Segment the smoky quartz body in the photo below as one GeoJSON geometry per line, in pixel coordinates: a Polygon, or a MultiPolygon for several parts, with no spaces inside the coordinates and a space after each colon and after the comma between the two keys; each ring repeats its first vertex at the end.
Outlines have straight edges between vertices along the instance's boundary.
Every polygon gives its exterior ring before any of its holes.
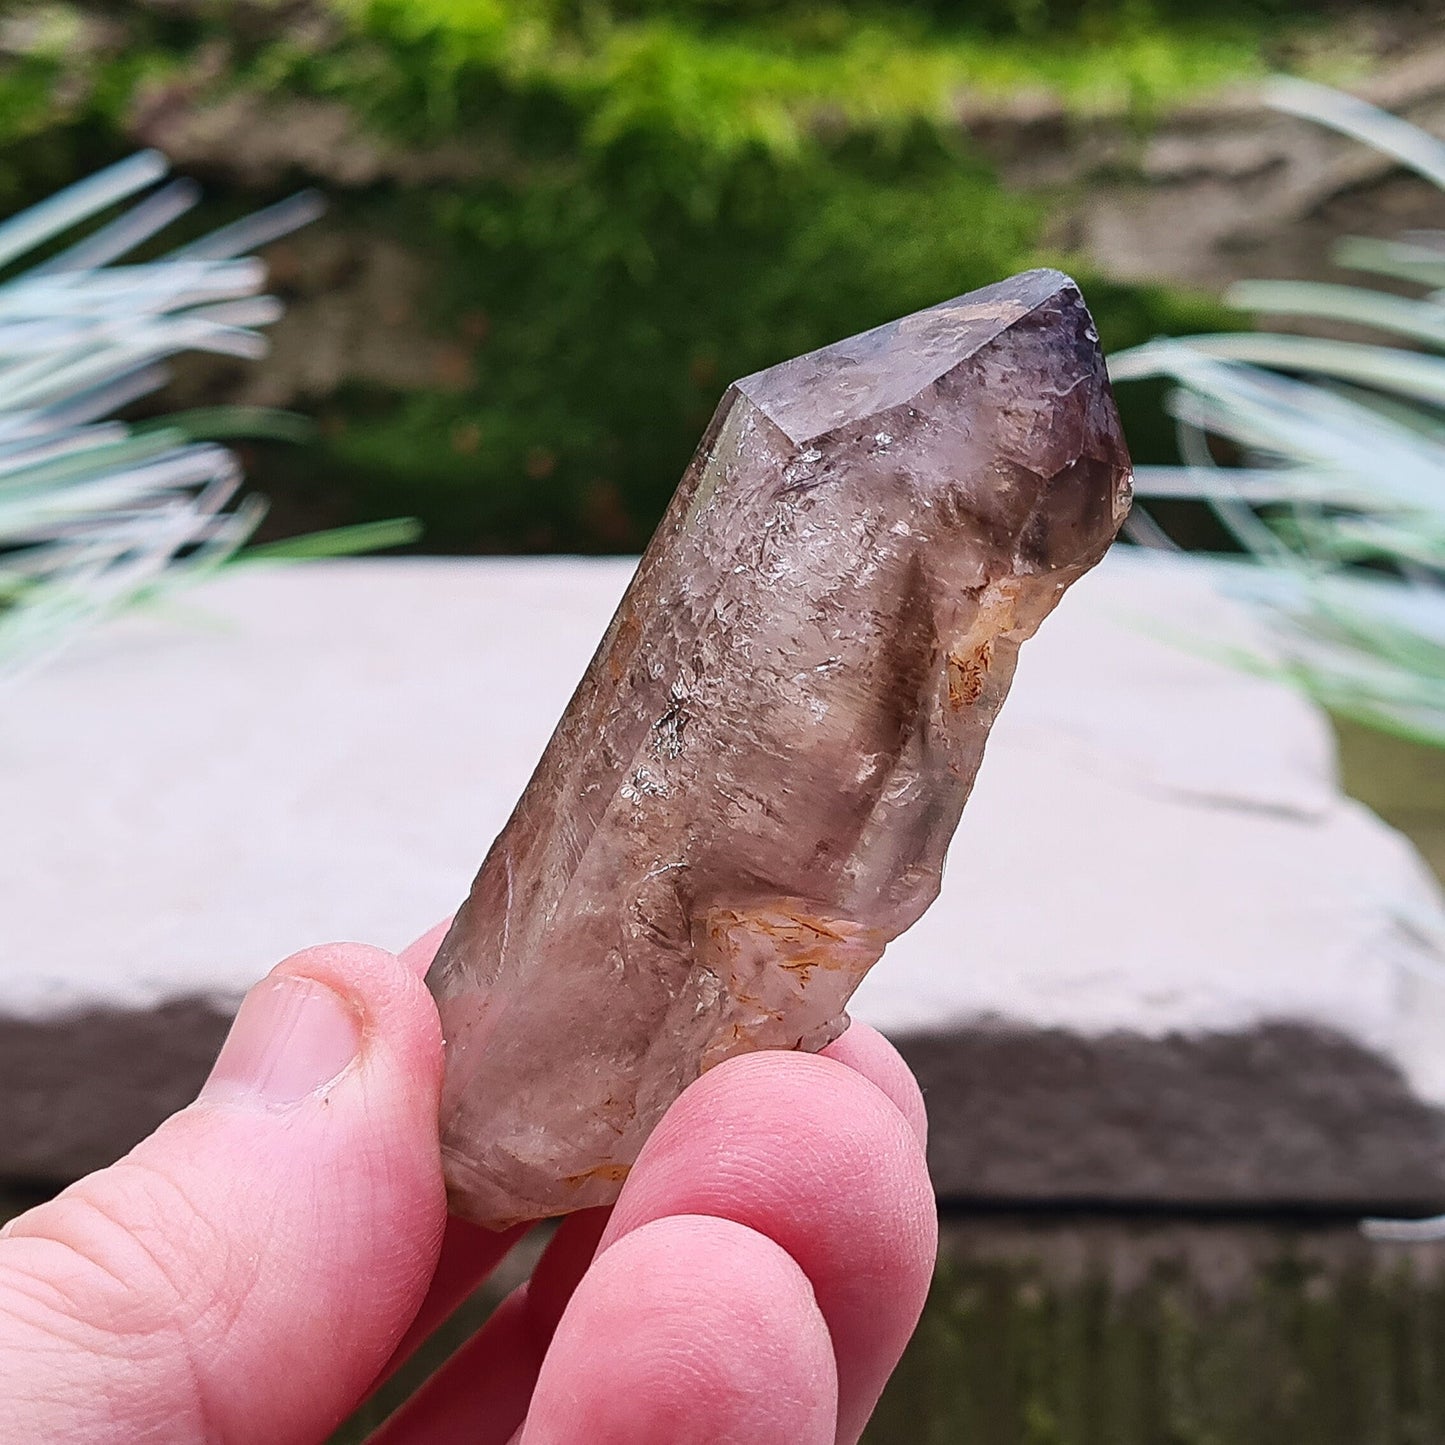
{"type": "MultiPolygon", "coordinates": [[[[888,944],[928,908],[1020,649],[1072,582],[1104,555],[1130,504],[1130,467],[1093,322],[1072,280],[1046,270],[1026,273],[742,379],[728,388],[621,605],[503,833],[496,839],[428,974],[447,1038],[442,1140],[453,1209],[491,1227],[613,1201],[648,1132],[689,1081],[731,1055],[760,1048],[819,1050],[846,1028],[846,1000],[888,944]]],[[[940,967],[969,967],[966,938],[940,967]]]]}

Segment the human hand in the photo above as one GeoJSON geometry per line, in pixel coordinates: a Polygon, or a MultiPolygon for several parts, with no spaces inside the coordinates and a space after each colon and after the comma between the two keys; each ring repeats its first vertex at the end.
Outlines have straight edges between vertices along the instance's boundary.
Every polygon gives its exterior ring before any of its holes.
{"type": "MultiPolygon", "coordinates": [[[[0,1439],[29,1442],[319,1442],[504,1256],[526,1227],[499,1236],[446,1219],[436,1123],[443,1054],[436,1012],[421,979],[441,936],[436,930],[399,957],[355,944],[313,949],[287,960],[250,993],[202,1095],[121,1160],[9,1223],[0,1241],[0,1439]]],[[[531,1278],[373,1439],[386,1444],[682,1445],[686,1442],[809,1445],[855,1441],[916,1322],[931,1274],[937,1230],[922,1150],[923,1102],[903,1062],[881,1036],[857,1024],[821,1056],[767,1052],[730,1060],[691,1085],[652,1135],[614,1208],[573,1216],[558,1231],[531,1278]]]]}

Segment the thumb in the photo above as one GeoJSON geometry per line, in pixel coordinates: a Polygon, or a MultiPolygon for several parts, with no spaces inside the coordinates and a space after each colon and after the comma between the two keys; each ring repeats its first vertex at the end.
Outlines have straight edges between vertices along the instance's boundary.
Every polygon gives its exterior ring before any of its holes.
{"type": "Polygon", "coordinates": [[[322,1439],[368,1388],[421,1302],[437,1259],[445,1213],[436,1124],[441,1063],[440,1024],[416,973],[390,954],[357,944],[306,951],[286,961],[248,994],[202,1095],[121,1160],[13,1221],[0,1236],[0,1394],[17,1440],[290,1442],[322,1439]]]}

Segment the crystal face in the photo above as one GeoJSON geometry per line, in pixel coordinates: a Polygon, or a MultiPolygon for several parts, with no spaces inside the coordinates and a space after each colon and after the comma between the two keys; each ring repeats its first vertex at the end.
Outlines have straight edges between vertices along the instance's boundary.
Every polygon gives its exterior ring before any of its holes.
{"type": "Polygon", "coordinates": [[[730,1055],[759,1048],[820,1049],[846,1028],[846,1001],[888,942],[916,921],[937,894],[944,857],[1014,670],[1016,654],[1069,585],[1106,551],[1130,503],[1130,468],[1095,331],[1075,284],[1057,272],[1035,270],[743,379],[728,389],[617,613],[504,831],[494,843],[428,974],[447,1038],[442,1144],[453,1209],[490,1227],[612,1202],[650,1129],[690,1080],[730,1055]]]}

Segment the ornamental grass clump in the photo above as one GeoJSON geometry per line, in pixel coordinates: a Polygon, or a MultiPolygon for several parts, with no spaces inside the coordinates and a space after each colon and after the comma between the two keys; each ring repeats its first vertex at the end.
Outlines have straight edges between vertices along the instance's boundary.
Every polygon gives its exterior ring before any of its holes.
{"type": "MultiPolygon", "coordinates": [[[[1445,356],[1445,231],[1428,231],[1393,240],[1346,238],[1335,250],[1340,265],[1401,287],[1254,280],[1234,286],[1227,299],[1256,312],[1368,328],[1391,339],[1377,344],[1299,334],[1239,333],[1154,341],[1113,358],[1114,380],[1163,375],[1179,383],[1170,400],[1183,466],[1138,468],[1132,535],[1139,542],[1174,545],[1147,507],[1149,499],[1199,498],[1207,502],[1239,550],[1206,560],[1228,591],[1249,603],[1263,624],[1266,645],[1257,652],[1231,652],[1243,665],[1284,676],[1333,712],[1414,739],[1445,747],[1445,356]]],[[[1281,78],[1270,85],[1268,99],[1278,109],[1320,122],[1372,145],[1445,189],[1445,143],[1370,105],[1313,83],[1281,78]]]]}
{"type": "Polygon", "coordinates": [[[300,418],[249,408],[208,409],[139,422],[118,421],[116,414],[165,385],[168,359],[189,350],[257,359],[267,350],[261,330],[281,316],[281,302],[264,293],[266,266],[249,252],[315,218],[320,197],[305,192],[146,261],[127,261],[199,200],[198,187],[183,178],[158,186],[169,169],[163,156],[149,150],[133,156],[0,223],[0,523],[0,680],[33,666],[101,617],[242,557],[315,555],[406,540],[407,524],[345,530],[243,552],[266,507],[258,496],[239,497],[241,466],[221,439],[233,435],[296,436],[300,418]]]}

